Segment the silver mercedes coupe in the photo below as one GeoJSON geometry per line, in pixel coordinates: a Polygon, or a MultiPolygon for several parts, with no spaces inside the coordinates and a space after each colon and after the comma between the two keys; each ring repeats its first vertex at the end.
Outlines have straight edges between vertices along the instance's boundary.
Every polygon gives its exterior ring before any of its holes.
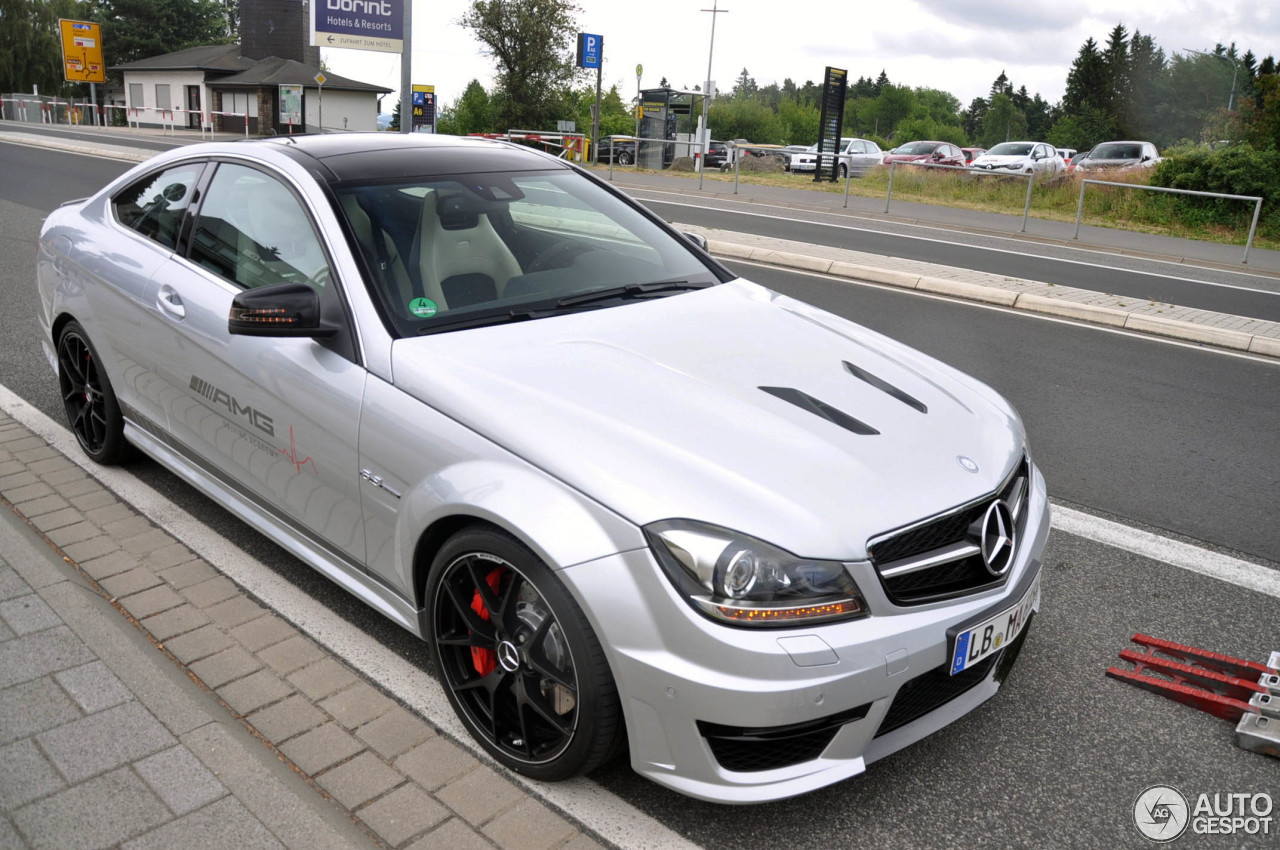
{"type": "Polygon", "coordinates": [[[868,329],[738,277],[687,237],[593,175],[541,153],[505,143],[448,137],[354,134],[192,145],[147,160],[90,198],[58,208],[42,227],[37,267],[43,347],[59,381],[69,423],[87,456],[109,465],[140,449],[428,645],[435,673],[466,728],[495,760],[531,778],[554,781],[592,770],[625,748],[637,772],[685,795],[742,804],[797,795],[864,772],[867,765],[951,723],[995,694],[1014,662],[1039,603],[1040,560],[1050,525],[1046,489],[1015,410],[988,386],[868,329]]]}

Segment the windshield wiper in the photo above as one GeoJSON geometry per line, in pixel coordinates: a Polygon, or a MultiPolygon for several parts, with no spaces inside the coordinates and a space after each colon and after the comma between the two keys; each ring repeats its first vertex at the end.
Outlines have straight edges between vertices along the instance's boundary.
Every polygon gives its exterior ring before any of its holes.
{"type": "Polygon", "coordinates": [[[429,324],[418,331],[418,335],[423,335],[445,331],[497,325],[541,318],[555,314],[549,311],[509,310],[503,312],[442,322],[429,324]]]}
{"type": "Polygon", "coordinates": [[[648,283],[638,283],[598,290],[564,297],[554,303],[557,308],[571,307],[600,301],[632,299],[651,294],[702,289],[712,285],[705,283],[693,283],[683,280],[673,280],[648,283]]]}

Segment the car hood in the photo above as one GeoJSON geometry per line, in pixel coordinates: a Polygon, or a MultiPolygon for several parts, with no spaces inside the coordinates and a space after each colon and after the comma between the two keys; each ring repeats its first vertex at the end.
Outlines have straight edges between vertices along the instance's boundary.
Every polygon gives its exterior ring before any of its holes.
{"type": "Polygon", "coordinates": [[[1012,165],[1021,165],[1030,162],[1030,155],[1003,156],[983,155],[974,159],[972,166],[977,167],[989,166],[996,167],[1002,167],[1012,165]]]}
{"type": "Polygon", "coordinates": [[[1022,454],[1024,437],[1016,412],[990,388],[914,350],[845,320],[740,279],[709,289],[618,307],[518,323],[400,340],[393,347],[394,384],[639,525],[669,518],[691,518],[752,534],[805,558],[863,559],[868,538],[992,492],[1022,454]],[[878,434],[856,433],[837,423],[844,416],[860,421],[878,434]],[[978,472],[967,471],[958,456],[975,461],[978,472]]]}

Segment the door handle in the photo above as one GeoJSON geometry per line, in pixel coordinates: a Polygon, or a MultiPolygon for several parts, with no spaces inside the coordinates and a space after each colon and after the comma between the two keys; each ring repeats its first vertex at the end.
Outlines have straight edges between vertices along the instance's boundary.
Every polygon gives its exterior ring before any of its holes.
{"type": "Polygon", "coordinates": [[[160,287],[157,297],[157,306],[165,313],[177,319],[182,319],[185,315],[185,309],[180,295],[172,286],[165,284],[160,287]]]}

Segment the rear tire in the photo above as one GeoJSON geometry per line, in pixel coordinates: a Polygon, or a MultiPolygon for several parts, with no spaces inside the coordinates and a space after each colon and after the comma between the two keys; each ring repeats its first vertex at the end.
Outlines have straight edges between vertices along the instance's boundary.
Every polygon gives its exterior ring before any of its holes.
{"type": "Polygon", "coordinates": [[[130,447],[123,435],[124,422],[115,394],[98,355],[79,322],[72,321],[62,329],[57,346],[59,382],[69,425],[86,455],[100,465],[117,465],[128,457],[130,447]]]}
{"type": "Polygon", "coordinates": [[[526,776],[543,781],[557,781],[587,773],[616,755],[626,735],[617,691],[603,650],[584,614],[559,579],[536,555],[508,534],[488,527],[473,527],[459,532],[439,550],[428,576],[425,597],[430,618],[429,647],[442,684],[456,713],[485,750],[504,765],[526,776]]]}
{"type": "Polygon", "coordinates": [[[632,164],[632,157],[629,153],[625,152],[621,152],[618,156],[618,163],[621,165],[628,165],[632,164]]]}
{"type": "Polygon", "coordinates": [[[838,167],[838,175],[840,179],[845,179],[848,174],[848,166],[842,163],[838,167]]]}

